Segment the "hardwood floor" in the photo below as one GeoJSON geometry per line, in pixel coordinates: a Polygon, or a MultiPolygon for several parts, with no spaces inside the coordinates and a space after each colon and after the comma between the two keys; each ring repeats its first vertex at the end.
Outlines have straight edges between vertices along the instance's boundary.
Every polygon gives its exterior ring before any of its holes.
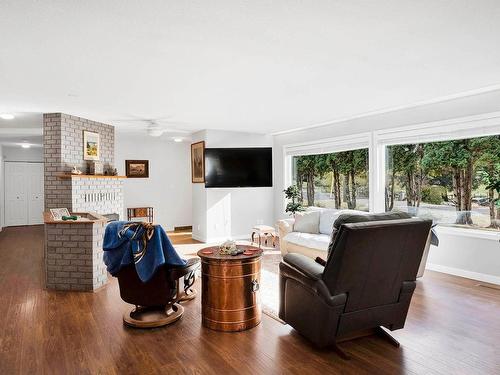
{"type": "MultiPolygon", "coordinates": [[[[121,314],[128,306],[120,300],[116,279],[112,279],[107,286],[95,293],[59,292],[44,290],[42,268],[43,244],[43,226],[8,228],[0,233],[0,315],[3,319],[0,329],[0,374],[150,374],[161,373],[236,374],[327,374],[332,373],[365,374],[500,374],[500,291],[492,288],[477,286],[478,282],[429,271],[418,283],[405,328],[392,334],[401,342],[401,349],[394,348],[380,337],[368,337],[340,344],[353,358],[349,361],[342,360],[331,350],[317,350],[290,328],[265,315],[261,324],[252,330],[238,333],[219,333],[201,327],[200,298],[185,304],[185,314],[179,322],[169,327],[150,330],[140,330],[123,327],[121,314]]],[[[188,238],[180,237],[179,241],[189,242],[188,238]]]]}
{"type": "Polygon", "coordinates": [[[192,239],[190,231],[170,231],[167,233],[172,243],[177,244],[187,244],[200,243],[200,242],[193,239],[192,239]]]}

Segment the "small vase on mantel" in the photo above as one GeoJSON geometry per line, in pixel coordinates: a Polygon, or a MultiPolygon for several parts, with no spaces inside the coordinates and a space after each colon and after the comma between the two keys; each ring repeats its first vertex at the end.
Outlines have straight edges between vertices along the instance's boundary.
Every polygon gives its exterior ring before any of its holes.
{"type": "Polygon", "coordinates": [[[82,171],[76,168],[78,167],[74,166],[71,172],[72,175],[81,175],[82,173],[82,171]]]}

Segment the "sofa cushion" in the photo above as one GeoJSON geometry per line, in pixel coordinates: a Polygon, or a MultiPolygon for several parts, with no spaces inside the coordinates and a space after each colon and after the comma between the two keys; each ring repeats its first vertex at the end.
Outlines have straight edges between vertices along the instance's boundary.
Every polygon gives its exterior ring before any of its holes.
{"type": "Polygon", "coordinates": [[[320,211],[319,233],[331,235],[333,230],[333,225],[335,221],[341,214],[352,213],[363,215],[368,213],[363,211],[351,210],[328,209],[324,209],[320,211]]]}
{"type": "Polygon", "coordinates": [[[393,220],[408,219],[412,217],[408,214],[403,212],[392,211],[390,212],[371,214],[366,213],[361,215],[357,213],[344,213],[339,216],[335,221],[333,226],[333,230],[330,242],[328,248],[328,256],[330,256],[338,231],[343,224],[354,223],[367,222],[380,221],[393,220]]]}
{"type": "Polygon", "coordinates": [[[324,234],[331,235],[333,228],[333,224],[334,222],[342,212],[341,210],[327,209],[328,210],[324,210],[320,211],[320,216],[319,233],[324,234]]]}
{"type": "Polygon", "coordinates": [[[300,212],[295,214],[295,220],[293,230],[296,232],[308,233],[315,234],[319,233],[320,211],[309,211],[305,212],[300,212]]]}
{"type": "Polygon", "coordinates": [[[323,234],[314,234],[299,232],[291,232],[285,236],[283,240],[303,247],[307,247],[313,249],[321,250],[326,252],[330,241],[330,236],[323,234]]]}

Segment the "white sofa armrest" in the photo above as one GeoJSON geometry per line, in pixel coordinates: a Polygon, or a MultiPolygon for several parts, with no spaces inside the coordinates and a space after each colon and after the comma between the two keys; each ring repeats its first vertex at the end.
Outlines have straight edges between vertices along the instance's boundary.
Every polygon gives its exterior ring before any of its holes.
{"type": "Polygon", "coordinates": [[[294,218],[288,218],[290,219],[285,219],[277,221],[278,233],[279,237],[280,249],[283,256],[288,253],[287,249],[286,248],[286,242],[282,240],[287,234],[293,231],[293,228],[295,220],[294,218]]]}
{"type": "Polygon", "coordinates": [[[432,235],[432,228],[428,236],[424,250],[420,265],[418,270],[417,277],[418,278],[422,277],[424,274],[425,269],[430,248],[432,235]]]}

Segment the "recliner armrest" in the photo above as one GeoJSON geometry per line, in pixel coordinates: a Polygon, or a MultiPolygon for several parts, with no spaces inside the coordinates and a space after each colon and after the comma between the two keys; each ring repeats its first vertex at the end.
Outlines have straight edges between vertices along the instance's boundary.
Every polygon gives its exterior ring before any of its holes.
{"type": "Polygon", "coordinates": [[[324,271],[324,267],[305,255],[297,253],[289,253],[284,256],[283,261],[289,264],[304,274],[316,280],[320,280],[324,271]]]}
{"type": "Polygon", "coordinates": [[[280,264],[280,273],[282,278],[286,278],[293,279],[309,289],[313,292],[322,297],[324,302],[331,306],[340,306],[345,304],[348,296],[345,294],[331,295],[326,285],[322,279],[324,268],[313,260],[301,254],[293,253],[285,254],[284,260],[280,264]]]}

